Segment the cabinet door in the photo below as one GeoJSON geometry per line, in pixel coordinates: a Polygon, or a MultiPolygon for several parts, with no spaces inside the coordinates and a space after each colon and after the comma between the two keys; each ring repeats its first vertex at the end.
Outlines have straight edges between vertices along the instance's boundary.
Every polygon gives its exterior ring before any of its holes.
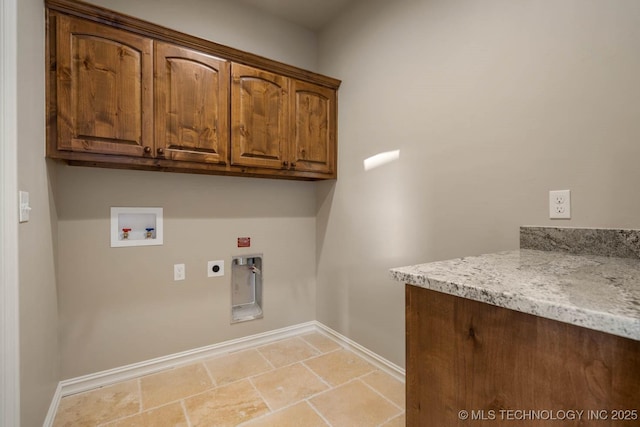
{"type": "Polygon", "coordinates": [[[58,126],[58,149],[63,150],[134,156],[141,156],[150,151],[153,143],[152,117],[153,113],[152,84],[153,73],[151,60],[152,40],[103,25],[59,15],[57,22],[57,74],[56,85],[58,100],[57,122],[58,126]]]}
{"type": "Polygon", "coordinates": [[[229,62],[189,49],[156,41],[155,55],[156,68],[156,145],[158,156],[176,160],[226,164],[229,140],[228,124],[229,76],[229,62]]]}
{"type": "Polygon", "coordinates": [[[232,90],[231,103],[232,107],[231,146],[232,153],[231,160],[233,165],[249,166],[281,169],[287,156],[288,126],[288,101],[287,96],[289,79],[285,77],[238,64],[232,63],[232,90]]]}
{"type": "Polygon", "coordinates": [[[331,174],[335,174],[336,152],[336,94],[334,90],[302,81],[292,80],[291,88],[292,128],[290,160],[293,170],[331,174]]]}

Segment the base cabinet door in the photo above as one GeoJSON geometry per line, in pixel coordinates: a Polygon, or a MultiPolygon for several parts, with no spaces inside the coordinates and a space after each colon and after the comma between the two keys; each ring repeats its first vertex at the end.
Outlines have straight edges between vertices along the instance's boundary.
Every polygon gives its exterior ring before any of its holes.
{"type": "Polygon", "coordinates": [[[58,14],[56,47],[57,53],[57,69],[56,73],[58,150],[134,156],[148,155],[153,147],[153,100],[152,87],[153,75],[152,52],[153,40],[104,25],[58,14]]]}
{"type": "Polygon", "coordinates": [[[335,134],[336,124],[336,94],[334,90],[313,84],[292,79],[291,90],[292,128],[290,158],[292,169],[299,171],[314,172],[328,174],[334,174],[336,165],[336,138],[335,134]]]}
{"type": "Polygon", "coordinates": [[[289,78],[239,64],[233,63],[232,67],[231,122],[231,165],[278,169],[286,169],[288,136],[288,101],[287,97],[289,78]]]}
{"type": "Polygon", "coordinates": [[[174,160],[222,164],[226,164],[229,141],[228,123],[229,113],[229,62],[187,48],[156,41],[155,53],[156,69],[155,93],[156,109],[156,156],[174,160]]]}
{"type": "Polygon", "coordinates": [[[625,427],[638,426],[638,410],[640,391],[640,342],[571,324],[561,322],[411,285],[406,285],[406,425],[425,427],[516,427],[573,427],[590,426],[625,427]]]}

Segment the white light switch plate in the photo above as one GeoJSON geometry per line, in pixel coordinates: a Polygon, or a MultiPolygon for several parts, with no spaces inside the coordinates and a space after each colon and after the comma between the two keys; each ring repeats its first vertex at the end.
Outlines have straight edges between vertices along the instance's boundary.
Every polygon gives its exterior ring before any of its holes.
{"type": "Polygon", "coordinates": [[[31,208],[29,205],[29,193],[24,191],[19,191],[19,222],[21,223],[29,221],[31,208]]]}

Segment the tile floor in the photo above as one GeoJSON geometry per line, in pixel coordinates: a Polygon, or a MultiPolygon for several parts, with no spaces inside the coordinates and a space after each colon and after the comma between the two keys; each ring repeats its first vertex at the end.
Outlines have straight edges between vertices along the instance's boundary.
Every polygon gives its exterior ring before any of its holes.
{"type": "Polygon", "coordinates": [[[60,403],[53,427],[103,426],[108,427],[147,426],[151,427],[174,426],[189,427],[212,426],[240,426],[255,427],[376,426],[393,427],[405,425],[405,384],[379,370],[352,352],[343,348],[334,341],[318,333],[311,333],[194,363],[63,398],[60,403]]]}

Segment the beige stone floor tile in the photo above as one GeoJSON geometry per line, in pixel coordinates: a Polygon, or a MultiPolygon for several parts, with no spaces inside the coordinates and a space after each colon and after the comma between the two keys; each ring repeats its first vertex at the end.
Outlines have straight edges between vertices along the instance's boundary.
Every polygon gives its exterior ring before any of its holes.
{"type": "Polygon", "coordinates": [[[394,418],[388,422],[382,425],[382,427],[405,427],[406,425],[406,418],[404,412],[403,414],[394,418]]]}
{"type": "Polygon", "coordinates": [[[336,386],[368,373],[374,370],[373,366],[351,352],[343,349],[334,351],[306,361],[304,363],[331,385],[336,386]]]}
{"type": "Polygon", "coordinates": [[[321,381],[314,373],[300,363],[296,363],[261,375],[250,379],[272,410],[276,410],[290,405],[327,389],[329,387],[321,381]]]}
{"type": "Polygon", "coordinates": [[[359,380],[355,380],[336,388],[309,399],[311,403],[333,427],[350,427],[357,426],[362,427],[377,426],[402,413],[402,411],[375,392],[359,380]]]}
{"type": "Polygon", "coordinates": [[[140,378],[142,395],[143,409],[148,409],[163,405],[204,391],[214,386],[205,368],[201,363],[198,363],[161,372],[140,378]]]}
{"type": "Polygon", "coordinates": [[[189,427],[182,406],[178,401],[171,404],[154,409],[104,425],[104,427],[189,427]]]}
{"type": "Polygon", "coordinates": [[[257,348],[273,366],[277,368],[280,367],[304,360],[319,354],[319,352],[308,344],[303,340],[297,337],[294,338],[286,339],[257,348]]]}
{"type": "Polygon", "coordinates": [[[365,426],[398,427],[406,425],[404,384],[370,364],[324,335],[314,332],[254,348],[210,359],[205,362],[168,370],[88,392],[62,398],[53,427],[164,427],[237,426],[323,426],[365,426]]]}
{"type": "Polygon", "coordinates": [[[337,343],[331,339],[319,333],[315,332],[301,336],[301,338],[323,353],[326,353],[341,348],[341,346],[337,343]]]}
{"type": "Polygon", "coordinates": [[[234,353],[208,360],[204,362],[207,368],[218,385],[222,385],[272,370],[274,369],[257,350],[252,349],[234,353]]]}
{"type": "Polygon", "coordinates": [[[192,427],[214,426],[219,427],[234,426],[269,412],[267,405],[248,380],[242,380],[231,384],[219,387],[189,398],[184,401],[188,417],[192,427]]]}
{"type": "Polygon", "coordinates": [[[138,413],[140,409],[140,400],[138,380],[131,380],[87,392],[65,397],[60,402],[54,422],[54,427],[71,427],[92,426],[138,413]]]}
{"type": "Polygon", "coordinates": [[[242,425],[242,427],[327,427],[328,425],[305,401],[284,409],[250,421],[242,425]]]}
{"type": "Polygon", "coordinates": [[[405,396],[405,384],[388,374],[378,370],[377,370],[361,378],[361,380],[386,397],[400,407],[404,409],[406,405],[405,396]]]}

